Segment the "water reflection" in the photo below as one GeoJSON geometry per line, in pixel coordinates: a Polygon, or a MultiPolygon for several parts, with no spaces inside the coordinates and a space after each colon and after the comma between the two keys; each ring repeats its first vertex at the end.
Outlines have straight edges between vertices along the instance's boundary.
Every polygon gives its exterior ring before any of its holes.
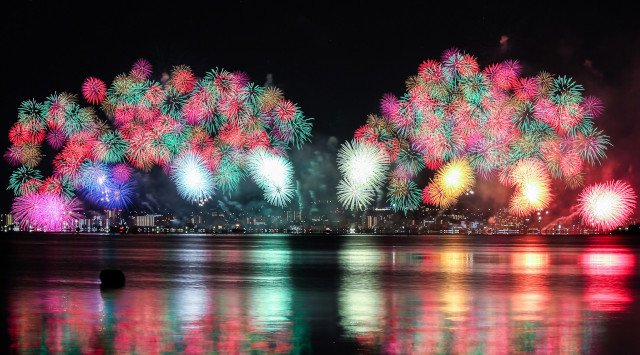
{"type": "Polygon", "coordinates": [[[616,317],[613,313],[628,311],[637,294],[631,289],[629,278],[637,275],[634,255],[629,248],[615,247],[582,248],[533,245],[515,245],[511,247],[449,245],[383,249],[374,245],[365,247],[354,241],[345,243],[340,255],[340,263],[345,271],[340,290],[340,312],[347,335],[357,340],[364,349],[396,353],[503,353],[526,352],[556,353],[593,351],[601,340],[595,335],[603,333],[608,317],[616,317]],[[407,273],[388,272],[402,269],[407,273]],[[413,277],[415,283],[405,281],[413,277]]]}
{"type": "MultiPolygon", "coordinates": [[[[229,239],[158,243],[129,241],[129,246],[117,245],[102,246],[94,268],[104,265],[104,260],[128,267],[128,285],[122,290],[100,291],[91,275],[65,267],[67,255],[46,253],[48,271],[34,276],[35,269],[16,276],[8,293],[9,326],[12,348],[20,352],[197,353],[241,353],[246,352],[287,353],[318,348],[368,352],[409,353],[435,353],[602,352],[612,340],[637,330],[638,290],[637,248],[623,243],[581,243],[556,245],[525,239],[507,243],[482,244],[468,239],[445,242],[428,239],[383,239],[345,238],[332,241],[332,248],[306,248],[304,242],[258,238],[250,241],[229,239]],[[623,329],[614,328],[621,319],[623,329]]],[[[29,265],[32,254],[15,255],[13,262],[29,265]]],[[[95,248],[93,244],[79,246],[72,244],[69,248],[95,248]]],[[[637,345],[637,337],[624,340],[637,345]]]]}

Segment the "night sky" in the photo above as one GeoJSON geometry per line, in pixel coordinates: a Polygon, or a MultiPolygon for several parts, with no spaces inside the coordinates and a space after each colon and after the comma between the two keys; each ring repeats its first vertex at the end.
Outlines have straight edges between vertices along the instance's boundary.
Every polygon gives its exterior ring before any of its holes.
{"type": "MultiPolygon", "coordinates": [[[[86,76],[98,76],[108,83],[118,74],[127,71],[137,58],[146,58],[153,64],[156,75],[178,64],[188,64],[198,76],[215,67],[247,72],[255,83],[263,84],[269,73],[286,97],[299,104],[306,115],[314,118],[314,142],[305,149],[332,152],[329,138],[333,136],[340,142],[351,137],[355,129],[364,123],[367,114],[377,112],[380,98],[387,92],[402,95],[406,77],[414,74],[422,60],[439,57],[444,50],[455,46],[476,56],[481,66],[507,59],[519,59],[524,66],[523,75],[533,75],[540,70],[569,75],[585,86],[585,94],[599,96],[608,108],[596,124],[610,136],[613,145],[603,166],[589,169],[587,183],[615,178],[627,179],[639,191],[637,140],[640,130],[637,116],[640,111],[640,30],[635,17],[638,12],[605,2],[597,5],[560,6],[533,2],[512,2],[508,5],[495,5],[487,1],[477,1],[471,6],[454,1],[437,6],[425,2],[407,3],[387,2],[382,6],[363,1],[336,6],[320,3],[314,5],[255,3],[215,4],[207,8],[178,1],[170,7],[130,2],[125,6],[104,2],[84,6],[31,2],[2,3],[1,27],[3,61],[0,150],[5,151],[8,144],[7,132],[15,120],[20,102],[32,98],[40,101],[57,90],[78,93],[86,76]]],[[[2,187],[0,213],[10,209],[11,194],[2,187]]],[[[0,186],[6,187],[11,168],[4,162],[0,180],[0,186]]]]}

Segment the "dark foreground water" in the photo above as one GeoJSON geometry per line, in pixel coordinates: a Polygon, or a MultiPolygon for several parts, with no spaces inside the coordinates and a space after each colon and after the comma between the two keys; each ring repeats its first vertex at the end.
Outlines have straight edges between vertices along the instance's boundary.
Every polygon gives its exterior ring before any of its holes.
{"type": "Polygon", "coordinates": [[[640,248],[633,237],[501,236],[464,237],[460,236],[188,236],[0,235],[3,275],[2,302],[6,344],[14,352],[140,353],[266,352],[271,353],[308,352],[337,354],[342,352],[435,353],[631,353],[640,350],[640,248]],[[98,275],[102,268],[119,268],[125,272],[128,284],[122,290],[100,291],[98,275]]]}

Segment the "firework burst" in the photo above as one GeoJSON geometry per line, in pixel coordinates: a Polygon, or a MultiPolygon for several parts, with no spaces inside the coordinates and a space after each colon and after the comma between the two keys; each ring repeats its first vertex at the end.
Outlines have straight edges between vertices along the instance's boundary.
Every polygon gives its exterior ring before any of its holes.
{"type": "Polygon", "coordinates": [[[293,168],[290,162],[284,158],[273,154],[263,149],[258,149],[249,155],[248,169],[249,173],[259,187],[263,188],[265,200],[276,206],[284,206],[290,202],[294,194],[293,177],[293,168]]]}
{"type": "Polygon", "coordinates": [[[626,222],[633,212],[636,206],[637,195],[631,186],[623,181],[616,180],[603,183],[599,183],[589,186],[583,190],[578,199],[578,204],[579,212],[585,223],[592,227],[607,231],[612,230],[626,222]]]}
{"type": "Polygon", "coordinates": [[[338,168],[348,182],[352,184],[365,186],[370,189],[374,189],[383,183],[389,165],[388,158],[378,147],[370,144],[354,141],[344,143],[338,153],[338,168]]]}
{"type": "Polygon", "coordinates": [[[87,78],[81,86],[82,98],[95,107],[86,107],[71,93],[55,93],[41,102],[34,100],[25,101],[19,105],[17,120],[9,131],[10,147],[3,156],[18,169],[13,173],[9,188],[17,196],[39,192],[49,192],[67,195],[78,195],[93,205],[108,208],[126,208],[134,195],[132,177],[136,170],[149,171],[158,166],[174,180],[182,197],[201,204],[213,196],[215,186],[226,193],[233,193],[245,177],[251,175],[264,192],[267,201],[277,206],[285,206],[294,196],[292,165],[286,157],[288,149],[300,147],[311,138],[312,119],[305,116],[297,104],[285,98],[281,91],[273,86],[265,88],[251,82],[245,73],[213,69],[200,78],[186,65],[175,66],[170,73],[154,79],[151,64],[142,58],[136,62],[129,72],[118,75],[108,84],[94,77],[87,78]],[[41,147],[45,141],[57,152],[52,156],[53,176],[44,180],[36,168],[44,158],[41,147]],[[261,159],[255,160],[256,151],[261,151],[261,159]]]}
{"type": "Polygon", "coordinates": [[[106,96],[106,91],[107,91],[105,83],[101,80],[97,78],[93,77],[88,77],[85,81],[82,86],[82,93],[87,102],[93,105],[97,105],[101,104],[104,100],[106,96]]]}
{"type": "Polygon", "coordinates": [[[551,192],[551,179],[543,163],[537,160],[531,159],[519,161],[511,171],[510,182],[516,189],[511,198],[510,205],[510,210],[512,214],[519,216],[524,216],[545,208],[549,206],[552,197],[551,192]]]}
{"type": "MultiPolygon", "coordinates": [[[[497,175],[504,185],[516,187],[510,204],[511,212],[518,215],[525,215],[549,204],[552,179],[560,180],[573,189],[582,183],[586,164],[599,164],[606,156],[606,150],[610,146],[609,137],[597,128],[593,120],[603,112],[602,102],[593,96],[583,96],[584,87],[568,76],[556,76],[543,72],[533,77],[521,77],[522,68],[518,61],[507,61],[482,68],[474,57],[456,49],[451,49],[444,52],[440,60],[428,60],[419,65],[417,74],[406,79],[406,92],[400,96],[385,94],[380,103],[380,114],[369,116],[365,125],[359,127],[354,135],[355,140],[385,154],[388,159],[383,174],[375,174],[374,185],[358,188],[357,179],[367,179],[377,165],[365,163],[356,170],[347,164],[346,153],[352,154],[353,148],[348,143],[338,157],[338,164],[343,178],[340,189],[345,207],[358,206],[372,202],[370,190],[375,190],[386,184],[388,196],[402,196],[408,184],[399,182],[417,178],[425,167],[437,171],[436,175],[422,191],[422,201],[443,208],[452,206],[459,196],[472,186],[476,175],[488,179],[497,175]],[[513,170],[532,170],[535,174],[528,177],[510,175],[513,170]],[[353,197],[359,192],[365,195],[359,200],[353,197]]],[[[418,206],[411,203],[406,206],[418,206]]]]}
{"type": "Polygon", "coordinates": [[[171,177],[176,185],[178,192],[184,199],[197,203],[204,203],[212,197],[215,191],[214,175],[207,169],[205,160],[199,155],[193,152],[185,152],[174,160],[171,166],[171,177]]]}
{"type": "Polygon", "coordinates": [[[79,218],[80,202],[75,199],[71,199],[63,197],[58,194],[50,192],[43,192],[17,197],[14,201],[12,207],[12,213],[23,229],[27,229],[31,227],[37,230],[50,231],[60,231],[72,228],[75,219],[79,218]]]}

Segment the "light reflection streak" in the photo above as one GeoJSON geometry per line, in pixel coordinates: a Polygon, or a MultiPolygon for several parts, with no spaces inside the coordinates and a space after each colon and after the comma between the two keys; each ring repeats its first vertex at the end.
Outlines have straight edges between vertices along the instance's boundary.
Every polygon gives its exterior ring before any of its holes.
{"type": "Polygon", "coordinates": [[[595,342],[594,335],[601,331],[603,316],[587,315],[591,312],[609,313],[625,311],[634,300],[626,281],[635,271],[635,255],[623,247],[612,253],[603,252],[602,246],[595,251],[561,247],[553,249],[536,245],[509,248],[508,252],[492,250],[488,247],[476,247],[472,251],[460,247],[396,249],[387,255],[374,248],[369,250],[346,243],[341,263],[344,273],[340,293],[349,296],[340,303],[340,312],[349,334],[368,350],[382,349],[386,352],[399,353],[518,353],[523,352],[560,353],[589,351],[595,342]],[[391,265],[384,261],[392,257],[396,264],[392,267],[404,270],[411,270],[423,278],[423,286],[416,291],[398,287],[393,274],[388,275],[391,265]],[[365,253],[368,258],[353,258],[360,253],[365,253]],[[478,283],[468,281],[476,278],[485,280],[478,283]]]}
{"type": "MultiPolygon", "coordinates": [[[[336,297],[338,322],[343,340],[356,343],[362,352],[415,353],[488,353],[503,354],[527,352],[543,353],[598,352],[606,320],[631,309],[638,300],[630,284],[636,273],[636,251],[607,244],[584,248],[530,244],[508,247],[453,245],[390,246],[347,238],[335,256],[340,270],[337,289],[327,289],[307,284],[305,292],[320,291],[328,297],[336,297]]],[[[308,345],[307,330],[314,322],[293,306],[315,307],[305,302],[292,276],[292,252],[285,242],[241,249],[174,254],[181,270],[190,270],[184,282],[162,287],[129,285],[121,290],[103,292],[86,286],[76,288],[66,283],[51,283],[41,289],[26,289],[10,295],[9,327],[12,349],[18,352],[145,353],[181,352],[188,353],[241,353],[250,352],[289,353],[308,345]],[[246,271],[240,271],[239,265],[248,265],[246,271]]],[[[144,273],[145,278],[159,282],[162,276],[144,273]]],[[[322,257],[313,260],[324,261],[331,259],[324,250],[322,257]]]]}

